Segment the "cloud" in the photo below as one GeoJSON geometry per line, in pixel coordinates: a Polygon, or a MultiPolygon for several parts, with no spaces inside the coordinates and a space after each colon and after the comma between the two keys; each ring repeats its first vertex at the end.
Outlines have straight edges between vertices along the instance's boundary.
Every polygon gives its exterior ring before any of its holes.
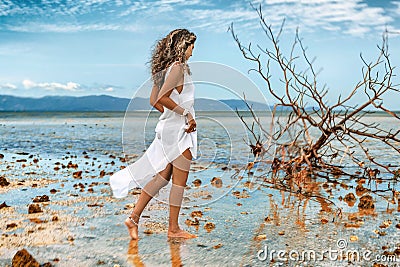
{"type": "Polygon", "coordinates": [[[114,90],[114,88],[112,87],[107,87],[109,88],[105,88],[104,91],[109,92],[113,92],[114,90]]]}
{"type": "MultiPolygon", "coordinates": [[[[217,32],[225,32],[232,21],[238,30],[248,31],[259,29],[259,21],[256,13],[251,7],[248,1],[223,1],[219,2],[207,0],[159,0],[147,1],[115,0],[49,1],[31,1],[24,4],[20,1],[14,0],[0,0],[0,18],[5,17],[4,22],[0,28],[20,32],[57,32],[110,31],[144,32],[153,27],[157,27],[184,24],[191,28],[217,32]]],[[[368,5],[368,0],[260,0],[251,2],[256,6],[262,4],[264,16],[269,24],[279,24],[286,18],[286,29],[294,29],[298,27],[304,32],[313,32],[321,30],[335,32],[339,31],[348,35],[361,36],[380,31],[387,26],[396,29],[395,17],[400,15],[400,2],[392,2],[388,5],[379,7],[368,5]]]]}
{"type": "MultiPolygon", "coordinates": [[[[264,0],[253,3],[254,7],[261,5],[263,15],[267,23],[273,25],[280,25],[285,18],[285,29],[295,29],[298,27],[304,32],[314,32],[319,30],[332,31],[340,31],[350,35],[359,36],[380,31],[387,25],[394,22],[394,20],[383,7],[372,7],[361,0],[304,0],[300,1],[290,0],[264,0]]],[[[240,5],[236,4],[229,8],[205,9],[193,9],[187,12],[187,18],[199,28],[204,28],[216,30],[225,30],[231,22],[234,22],[236,28],[243,31],[259,28],[259,20],[255,10],[253,10],[248,3],[240,5]]]]}
{"type": "Polygon", "coordinates": [[[63,84],[54,82],[48,83],[49,82],[41,83],[37,83],[30,80],[25,79],[22,83],[24,87],[24,88],[28,89],[35,88],[47,90],[52,91],[58,90],[62,90],[74,92],[79,91],[80,85],[80,84],[72,82],[68,82],[67,84],[63,84]]]}
{"type": "Polygon", "coordinates": [[[57,24],[50,24],[37,22],[35,23],[30,23],[22,25],[12,25],[8,26],[8,30],[20,32],[52,32],[65,33],[72,32],[95,31],[102,31],[106,30],[110,31],[121,30],[129,32],[134,32],[138,30],[138,27],[131,25],[129,25],[103,24],[105,23],[83,25],[73,24],[69,24],[65,23],[56,25],[57,24]]]}
{"type": "Polygon", "coordinates": [[[9,83],[4,83],[6,84],[0,84],[0,89],[17,89],[17,86],[13,84],[9,83]]]}

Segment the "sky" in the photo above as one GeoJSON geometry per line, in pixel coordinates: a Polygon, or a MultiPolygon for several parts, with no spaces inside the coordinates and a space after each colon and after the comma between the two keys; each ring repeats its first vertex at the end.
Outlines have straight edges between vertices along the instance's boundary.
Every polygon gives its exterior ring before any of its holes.
{"type": "MultiPolygon", "coordinates": [[[[315,58],[314,65],[319,70],[318,81],[321,86],[326,84],[329,89],[328,98],[333,103],[339,94],[347,94],[362,77],[360,53],[370,62],[378,55],[377,45],[381,43],[383,30],[389,30],[389,48],[393,66],[400,66],[400,1],[370,0],[272,0],[250,1],[170,0],[136,1],[126,0],[25,0],[0,0],[0,94],[28,97],[40,97],[48,95],[63,95],[76,96],[105,94],[120,97],[131,98],[142,84],[150,78],[149,61],[154,43],[176,28],[186,28],[195,33],[197,38],[191,61],[204,61],[227,65],[247,75],[265,95],[269,102],[274,102],[266,92],[265,83],[256,73],[247,71],[255,65],[244,59],[228,28],[233,23],[235,32],[244,44],[250,43],[264,47],[271,45],[260,27],[257,13],[250,4],[261,5],[266,19],[276,32],[285,18],[285,23],[281,44],[288,52],[297,28],[310,58],[315,58]]],[[[196,91],[196,96],[220,99],[232,98],[223,90],[211,90],[201,86],[196,91]]],[[[396,108],[400,99],[392,94],[383,100],[387,107],[396,108]]],[[[277,81],[276,88],[283,87],[277,81]]],[[[272,76],[280,76],[272,71],[272,76]]]]}

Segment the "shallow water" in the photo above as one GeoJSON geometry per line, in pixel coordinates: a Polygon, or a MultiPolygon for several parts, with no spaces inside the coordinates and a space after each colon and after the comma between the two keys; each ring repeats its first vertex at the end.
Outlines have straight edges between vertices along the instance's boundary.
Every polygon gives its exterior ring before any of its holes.
{"type": "MultiPolygon", "coordinates": [[[[270,188],[262,179],[253,179],[265,171],[269,165],[258,165],[254,167],[254,175],[248,175],[242,168],[252,156],[243,139],[246,132],[237,118],[225,113],[198,113],[198,118],[199,158],[193,161],[183,206],[181,210],[180,223],[184,229],[197,234],[198,238],[174,243],[167,241],[168,209],[167,202],[170,185],[162,189],[156,199],[152,200],[141,217],[138,242],[130,242],[123,221],[131,210],[125,206],[134,203],[139,195],[132,195],[123,199],[112,198],[108,182],[109,175],[127,164],[120,160],[126,154],[133,157],[128,161],[133,163],[154,138],[153,130],[158,116],[141,113],[131,114],[123,125],[123,113],[29,113],[18,116],[12,113],[3,113],[0,118],[1,153],[5,155],[0,161],[1,174],[11,181],[26,180],[25,184],[3,192],[0,199],[15,209],[13,213],[1,213],[1,219],[7,223],[17,221],[22,226],[15,229],[1,228],[0,265],[5,267],[18,249],[25,247],[41,263],[49,261],[56,266],[138,266],[142,264],[149,266],[277,266],[372,266],[376,256],[393,251],[400,246],[398,200],[391,201],[392,191],[387,191],[389,174],[381,174],[382,182],[366,181],[363,186],[372,190],[383,190],[372,195],[375,201],[374,214],[364,215],[359,213],[358,205],[360,196],[355,193],[357,182],[338,177],[339,183],[327,183],[323,179],[310,181],[308,188],[310,194],[324,196],[327,200],[315,197],[307,198],[270,188]],[[348,244],[341,252],[370,250],[372,254],[370,258],[348,263],[347,259],[299,261],[294,254],[313,249],[317,254],[329,249],[338,250],[338,241],[344,241],[348,244]],[[27,206],[36,195],[49,195],[50,201],[41,214],[27,215],[27,206]],[[266,247],[268,252],[281,250],[293,252],[292,259],[279,259],[276,251],[272,259],[261,260],[266,247]],[[52,232],[47,231],[53,224],[61,229],[66,236],[72,236],[73,240],[64,237],[56,242],[45,241],[52,238],[52,232]],[[186,219],[194,220],[189,214],[197,209],[203,212],[198,229],[185,224],[186,219]],[[55,214],[60,217],[60,223],[47,222],[38,225],[28,220],[33,217],[44,219],[49,218],[55,214]],[[30,226],[45,237],[41,244],[33,239],[25,232],[30,226]],[[349,192],[353,192],[357,199],[352,208],[341,199],[349,192]],[[213,177],[221,177],[223,184],[219,189],[209,183],[213,177]],[[79,167],[54,170],[56,166],[68,165],[70,161],[79,167]],[[209,232],[204,227],[206,222],[214,222],[215,228],[209,232]],[[73,172],[83,170],[81,179],[73,178],[73,172]],[[191,182],[199,178],[203,184],[196,188],[191,182]],[[390,225],[384,228],[379,226],[389,219],[390,225]],[[29,186],[32,180],[37,181],[38,187],[29,186]],[[146,229],[153,229],[153,234],[142,233],[146,229]],[[52,182],[43,186],[42,178],[52,182]],[[160,227],[151,227],[149,223],[157,223],[160,227]],[[59,190],[54,194],[49,193],[50,189],[59,190]],[[328,200],[333,201],[336,205],[327,205],[328,200]],[[99,177],[102,170],[107,174],[103,177],[99,177]],[[13,241],[17,244],[12,245],[4,243],[13,241]],[[24,158],[27,162],[16,162],[24,158]],[[342,214],[336,214],[340,207],[342,214]],[[358,227],[347,227],[354,224],[358,227]]],[[[398,165],[398,158],[385,152],[382,156],[389,162],[398,165]]],[[[389,127],[393,122],[389,117],[375,117],[389,127]]],[[[389,184],[396,191],[400,190],[399,184],[389,184]]],[[[395,266],[393,262],[386,262],[387,266],[395,266]]]]}

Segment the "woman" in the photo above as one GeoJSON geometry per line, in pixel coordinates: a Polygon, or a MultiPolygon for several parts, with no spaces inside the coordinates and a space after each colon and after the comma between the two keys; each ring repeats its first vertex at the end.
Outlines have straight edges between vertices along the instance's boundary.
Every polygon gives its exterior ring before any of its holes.
{"type": "Polygon", "coordinates": [[[125,220],[125,224],[132,239],[138,239],[138,223],[142,212],[154,195],[163,187],[168,184],[172,173],[172,185],[169,198],[169,209],[170,213],[168,231],[168,237],[193,238],[198,237],[179,228],[178,219],[180,209],[192,158],[197,158],[197,135],[194,108],[194,87],[190,75],[190,71],[187,60],[191,57],[197,35],[185,29],[177,29],[172,31],[164,38],[159,41],[153,51],[151,61],[151,70],[154,83],[150,98],[150,104],[162,113],[155,129],[156,135],[153,141],[143,156],[134,163],[111,176],[110,183],[115,197],[123,197],[128,194],[128,190],[142,183],[147,182],[143,188],[134,209],[129,217],[125,220]]]}

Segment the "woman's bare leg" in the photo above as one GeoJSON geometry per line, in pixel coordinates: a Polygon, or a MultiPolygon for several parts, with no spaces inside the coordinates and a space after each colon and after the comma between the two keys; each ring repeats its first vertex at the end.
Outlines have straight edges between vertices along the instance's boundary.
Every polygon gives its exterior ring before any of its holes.
{"type": "Polygon", "coordinates": [[[172,163],[173,167],[172,172],[172,185],[170,193],[169,202],[170,213],[169,222],[168,237],[193,238],[197,236],[180,229],[178,221],[179,214],[183,197],[184,189],[185,189],[191,162],[192,157],[191,153],[189,149],[187,149],[172,163]]]}
{"type": "MultiPolygon", "coordinates": [[[[172,164],[168,163],[167,167],[162,171],[156,174],[152,180],[147,183],[145,187],[141,191],[141,193],[137,202],[130,217],[134,222],[138,223],[141,214],[146,206],[153,197],[158,193],[160,189],[168,184],[171,178],[172,168],[172,164]]],[[[125,221],[125,224],[128,228],[129,233],[132,239],[138,239],[138,228],[128,217],[125,221]]]]}

